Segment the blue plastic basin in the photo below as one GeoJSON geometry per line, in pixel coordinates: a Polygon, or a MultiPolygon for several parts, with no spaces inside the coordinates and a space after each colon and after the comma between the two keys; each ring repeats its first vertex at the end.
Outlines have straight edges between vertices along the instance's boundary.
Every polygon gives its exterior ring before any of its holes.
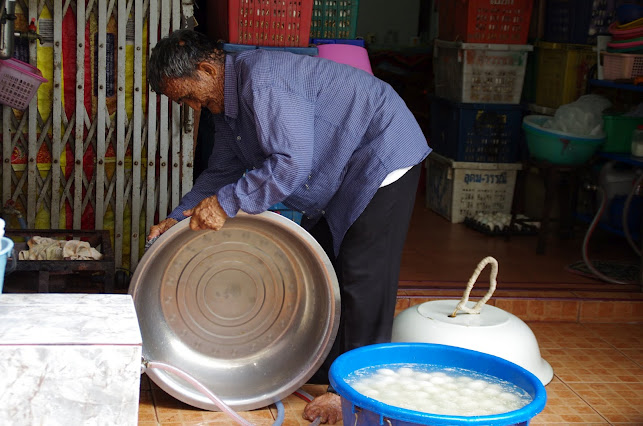
{"type": "Polygon", "coordinates": [[[583,137],[542,127],[551,117],[539,115],[529,115],[523,118],[523,129],[524,129],[530,156],[534,158],[547,161],[553,164],[566,165],[579,165],[589,161],[605,141],[605,135],[603,134],[596,136],[587,136],[583,137]]]}
{"type": "Polygon", "coordinates": [[[545,407],[546,399],[546,391],[540,380],[534,375],[522,367],[498,357],[471,350],[444,345],[424,343],[388,343],[367,346],[349,351],[338,357],[332,365],[329,373],[330,383],[342,398],[343,423],[353,425],[390,425],[399,426],[422,425],[525,425],[545,407]],[[468,417],[431,414],[388,405],[366,396],[354,390],[345,380],[351,373],[359,369],[401,363],[421,364],[447,368],[460,368],[496,377],[514,384],[527,392],[533,398],[532,402],[518,410],[494,415],[468,417]]]}

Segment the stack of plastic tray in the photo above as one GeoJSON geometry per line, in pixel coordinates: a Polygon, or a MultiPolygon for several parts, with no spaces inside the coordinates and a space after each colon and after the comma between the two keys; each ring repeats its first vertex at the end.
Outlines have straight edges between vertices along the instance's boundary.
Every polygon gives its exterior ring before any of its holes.
{"type": "Polygon", "coordinates": [[[435,95],[430,97],[430,132],[429,145],[434,149],[426,161],[426,205],[450,221],[457,223],[478,213],[510,213],[517,172],[520,168],[521,124],[524,112],[521,100],[529,52],[534,49],[527,41],[533,5],[532,0],[516,0],[509,2],[500,2],[493,0],[468,0],[437,2],[440,16],[439,39],[434,40],[433,63],[435,95]]]}

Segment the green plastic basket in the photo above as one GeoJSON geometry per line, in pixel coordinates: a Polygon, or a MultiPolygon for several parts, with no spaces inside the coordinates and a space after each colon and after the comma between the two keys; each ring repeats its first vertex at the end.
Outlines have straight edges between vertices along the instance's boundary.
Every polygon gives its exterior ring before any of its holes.
{"type": "Polygon", "coordinates": [[[552,130],[543,127],[544,122],[552,118],[548,116],[532,115],[524,117],[522,126],[525,132],[529,152],[531,157],[537,159],[547,161],[553,164],[564,165],[579,165],[588,161],[605,141],[605,135],[590,137],[581,137],[571,134],[552,130]]]}
{"type": "Polygon", "coordinates": [[[314,0],[313,7],[313,15],[311,23],[310,38],[335,39],[355,39],[357,23],[359,0],[314,0]]]}
{"type": "Polygon", "coordinates": [[[630,153],[632,137],[634,131],[638,125],[643,125],[643,117],[629,117],[617,114],[603,114],[604,128],[606,135],[606,140],[601,150],[605,152],[616,153],[630,153]]]}

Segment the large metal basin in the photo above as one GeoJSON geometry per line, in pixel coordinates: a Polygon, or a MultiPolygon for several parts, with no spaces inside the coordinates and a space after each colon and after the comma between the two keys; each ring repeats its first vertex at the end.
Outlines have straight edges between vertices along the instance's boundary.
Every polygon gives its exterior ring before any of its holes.
{"type": "MultiPolygon", "coordinates": [[[[339,321],[339,292],[336,275],[328,258],[317,242],[299,225],[275,213],[268,212],[258,215],[241,214],[228,220],[220,231],[191,231],[186,219],[163,234],[146,252],[133,275],[129,291],[134,300],[143,339],[144,360],[165,362],[190,374],[235,410],[250,410],[270,405],[295,391],[314,374],[329,352],[336,335],[339,321]]],[[[162,389],[183,402],[202,409],[218,410],[217,406],[185,381],[171,373],[149,368],[146,373],[162,389]]]]}

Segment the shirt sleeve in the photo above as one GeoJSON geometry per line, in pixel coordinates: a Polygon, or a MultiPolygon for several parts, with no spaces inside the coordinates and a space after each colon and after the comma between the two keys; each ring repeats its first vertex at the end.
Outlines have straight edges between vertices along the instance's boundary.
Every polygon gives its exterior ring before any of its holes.
{"type": "Polygon", "coordinates": [[[269,87],[254,91],[240,108],[246,108],[254,118],[257,137],[265,158],[262,163],[246,173],[244,177],[234,184],[223,187],[218,194],[220,203],[228,215],[233,215],[239,210],[254,214],[261,213],[274,204],[283,201],[304,183],[309,176],[313,163],[312,158],[314,138],[313,124],[314,120],[314,103],[300,95],[276,87],[269,87]]]}
{"type": "Polygon", "coordinates": [[[199,176],[195,182],[192,189],[183,196],[180,203],[171,213],[168,217],[173,218],[179,221],[185,219],[183,212],[196,206],[200,201],[217,193],[221,187],[239,180],[245,171],[243,164],[231,148],[231,144],[234,143],[232,132],[227,124],[222,118],[218,116],[214,118],[215,122],[215,131],[212,137],[214,138],[213,149],[208,161],[208,167],[199,176]]]}

